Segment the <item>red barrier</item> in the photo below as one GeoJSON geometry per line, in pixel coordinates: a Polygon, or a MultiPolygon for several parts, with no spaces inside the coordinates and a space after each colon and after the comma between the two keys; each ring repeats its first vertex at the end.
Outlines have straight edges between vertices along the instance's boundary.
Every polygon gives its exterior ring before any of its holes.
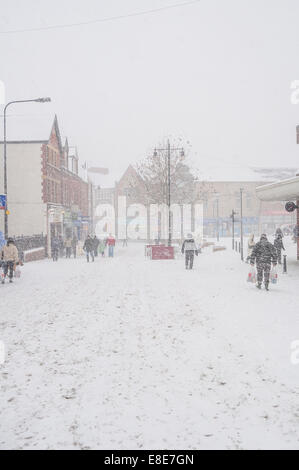
{"type": "Polygon", "coordinates": [[[154,260],[161,260],[174,259],[174,247],[163,246],[161,245],[151,246],[151,259],[154,260]]]}

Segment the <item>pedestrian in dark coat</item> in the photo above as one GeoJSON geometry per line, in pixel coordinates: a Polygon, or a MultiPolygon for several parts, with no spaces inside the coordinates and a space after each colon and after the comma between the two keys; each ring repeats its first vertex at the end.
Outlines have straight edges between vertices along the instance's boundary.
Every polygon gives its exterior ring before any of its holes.
{"type": "Polygon", "coordinates": [[[278,264],[282,264],[282,250],[286,251],[285,250],[281,234],[277,233],[274,242],[274,247],[275,247],[277,252],[278,264]]]}
{"type": "Polygon", "coordinates": [[[94,252],[94,256],[97,257],[98,255],[98,249],[100,241],[99,240],[96,235],[95,235],[93,239],[94,252]]]}
{"type": "Polygon", "coordinates": [[[51,252],[53,261],[58,261],[59,252],[60,246],[60,242],[58,238],[54,236],[51,241],[51,252]]]}
{"type": "Polygon", "coordinates": [[[88,263],[91,255],[92,261],[93,263],[94,261],[94,245],[93,240],[89,234],[85,241],[83,248],[83,249],[86,253],[87,261],[88,263]]]}
{"type": "Polygon", "coordinates": [[[76,258],[77,254],[77,248],[78,240],[75,234],[74,233],[72,240],[72,249],[74,258],[76,258]]]}
{"type": "Polygon", "coordinates": [[[257,287],[260,289],[264,278],[264,283],[266,290],[269,290],[269,285],[271,266],[271,262],[275,267],[277,263],[277,253],[274,245],[269,242],[267,238],[266,234],[263,234],[258,242],[253,249],[250,260],[252,266],[256,261],[257,273],[257,287]]]}
{"type": "Polygon", "coordinates": [[[194,255],[198,256],[198,250],[194,240],[191,233],[189,233],[183,243],[182,248],[182,254],[186,253],[185,254],[185,265],[186,269],[190,269],[191,270],[193,269],[194,255]]]}

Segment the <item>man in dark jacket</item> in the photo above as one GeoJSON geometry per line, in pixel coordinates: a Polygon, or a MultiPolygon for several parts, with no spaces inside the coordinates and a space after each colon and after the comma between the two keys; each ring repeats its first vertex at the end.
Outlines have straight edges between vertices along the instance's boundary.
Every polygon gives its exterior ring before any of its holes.
{"type": "Polygon", "coordinates": [[[186,269],[190,269],[191,270],[193,269],[194,255],[198,256],[198,250],[196,246],[195,242],[192,236],[193,235],[189,233],[183,243],[182,247],[182,251],[183,255],[185,252],[185,265],[186,269]]]}
{"type": "Polygon", "coordinates": [[[274,247],[275,247],[277,252],[278,262],[280,264],[282,264],[282,250],[286,251],[285,250],[283,242],[281,233],[276,233],[276,236],[274,242],[274,247]]]}
{"type": "Polygon", "coordinates": [[[89,262],[89,258],[91,255],[92,261],[93,263],[94,261],[94,245],[93,240],[89,234],[85,241],[83,248],[84,251],[86,252],[87,262],[89,262]]]}
{"type": "Polygon", "coordinates": [[[271,267],[271,262],[275,267],[277,263],[277,253],[275,247],[268,240],[266,234],[263,234],[258,242],[253,249],[250,260],[252,266],[256,261],[257,273],[257,286],[260,290],[264,278],[265,289],[268,291],[269,289],[269,283],[271,267]]]}
{"type": "Polygon", "coordinates": [[[98,255],[99,240],[96,235],[95,235],[93,239],[94,251],[94,256],[97,257],[98,255]]]}

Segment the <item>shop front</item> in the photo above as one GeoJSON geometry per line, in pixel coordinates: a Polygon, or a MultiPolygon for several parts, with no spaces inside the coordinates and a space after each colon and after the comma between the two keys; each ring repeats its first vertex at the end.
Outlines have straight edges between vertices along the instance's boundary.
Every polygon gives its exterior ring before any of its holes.
{"type": "MultiPolygon", "coordinates": [[[[294,225],[299,226],[299,209],[298,211],[299,203],[299,175],[295,177],[285,180],[279,182],[273,183],[256,188],[256,192],[258,197],[261,201],[269,202],[274,201],[292,202],[296,201],[296,204],[292,204],[286,205],[286,214],[291,213],[295,213],[294,220],[294,225]]],[[[299,237],[297,237],[297,258],[299,261],[299,237]]]]}

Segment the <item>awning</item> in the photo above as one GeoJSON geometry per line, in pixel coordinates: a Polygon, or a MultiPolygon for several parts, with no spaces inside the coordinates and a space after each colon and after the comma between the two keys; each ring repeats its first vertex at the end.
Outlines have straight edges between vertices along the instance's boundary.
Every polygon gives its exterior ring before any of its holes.
{"type": "Polygon", "coordinates": [[[259,199],[263,201],[290,201],[299,200],[299,176],[278,182],[265,185],[256,188],[256,192],[259,199]]]}

